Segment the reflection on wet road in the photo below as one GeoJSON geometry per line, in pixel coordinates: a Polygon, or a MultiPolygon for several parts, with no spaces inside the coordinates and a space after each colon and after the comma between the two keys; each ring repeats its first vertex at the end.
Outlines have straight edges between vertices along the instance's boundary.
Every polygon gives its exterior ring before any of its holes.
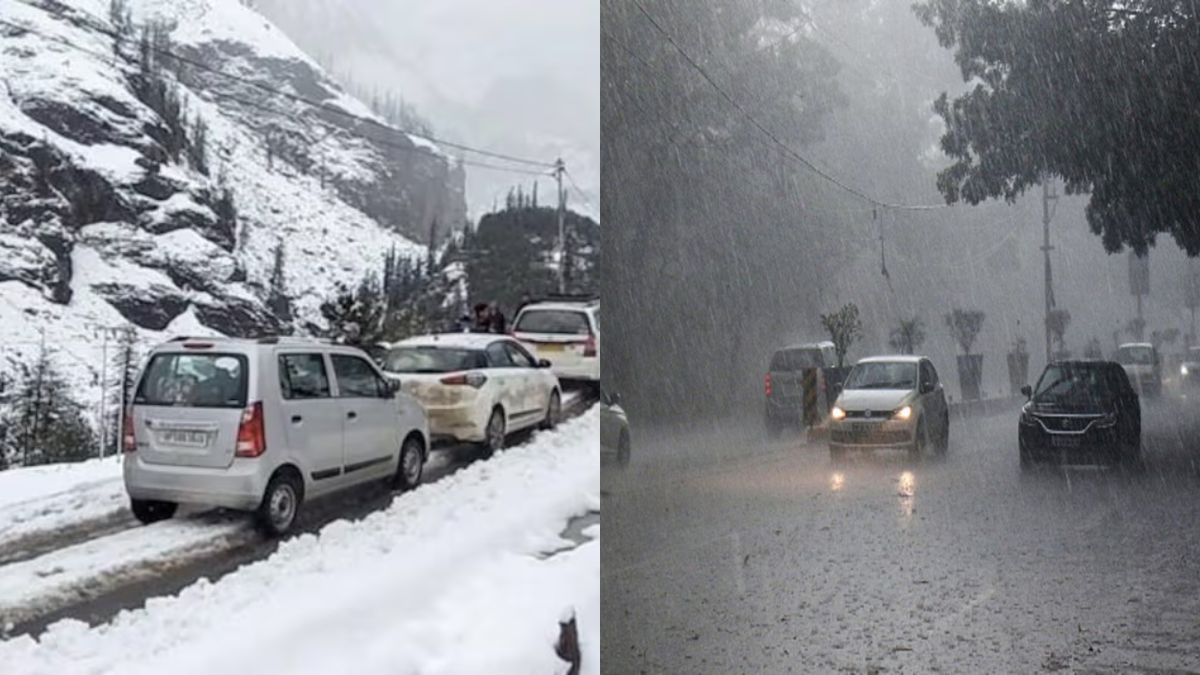
{"type": "Polygon", "coordinates": [[[1200,448],[1200,401],[1168,400],[1144,404],[1145,466],[1139,471],[1086,466],[1044,467],[1023,474],[1018,467],[1015,412],[955,422],[949,456],[914,463],[902,454],[865,456],[833,466],[823,445],[789,441],[765,442],[755,420],[688,433],[642,433],[630,467],[604,466],[603,663],[615,673],[825,672],[834,671],[988,672],[1200,670],[1200,448]]]}

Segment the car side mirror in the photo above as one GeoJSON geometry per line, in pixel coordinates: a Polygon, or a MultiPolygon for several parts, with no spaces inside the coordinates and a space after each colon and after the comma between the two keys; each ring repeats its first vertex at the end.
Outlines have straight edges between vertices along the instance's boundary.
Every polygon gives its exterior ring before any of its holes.
{"type": "Polygon", "coordinates": [[[1027,398],[1031,398],[1032,394],[1032,389],[1030,385],[1027,384],[1022,386],[1020,390],[1022,394],[1026,396],[1027,398]]]}
{"type": "Polygon", "coordinates": [[[537,367],[542,369],[546,369],[552,367],[552,365],[550,361],[546,359],[540,359],[537,363],[537,367]]]}

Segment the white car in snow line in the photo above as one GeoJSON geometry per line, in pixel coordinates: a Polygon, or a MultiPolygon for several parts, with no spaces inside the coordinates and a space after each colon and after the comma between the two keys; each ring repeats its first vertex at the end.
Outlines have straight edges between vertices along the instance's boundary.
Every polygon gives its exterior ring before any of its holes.
{"type": "Polygon", "coordinates": [[[537,359],[517,341],[507,336],[493,334],[453,333],[412,338],[393,345],[382,362],[386,377],[399,381],[401,388],[422,403],[428,416],[431,436],[436,441],[468,442],[480,444],[488,454],[502,448],[508,434],[532,427],[553,428],[562,416],[562,389],[547,361],[537,359]]]}
{"type": "Polygon", "coordinates": [[[181,502],[257,511],[262,524],[273,534],[291,529],[303,501],[389,477],[398,488],[407,489],[419,483],[429,446],[426,416],[418,402],[389,383],[359,348],[294,338],[235,339],[183,337],[155,347],[141,373],[130,409],[123,422],[124,480],[135,517],[146,523],[171,517],[181,502]]]}
{"type": "Polygon", "coordinates": [[[562,299],[532,303],[521,308],[512,324],[512,335],[535,352],[538,358],[549,361],[555,374],[561,379],[600,382],[600,320],[599,301],[594,298],[572,299],[562,295],[562,299]]]}

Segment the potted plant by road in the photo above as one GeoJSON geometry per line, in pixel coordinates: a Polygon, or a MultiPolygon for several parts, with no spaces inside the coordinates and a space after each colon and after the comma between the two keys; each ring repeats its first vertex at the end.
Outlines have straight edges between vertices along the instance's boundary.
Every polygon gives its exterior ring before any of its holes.
{"type": "Polygon", "coordinates": [[[915,316],[910,319],[901,319],[897,328],[892,330],[889,340],[889,347],[903,354],[914,354],[924,342],[926,338],[923,321],[915,316]]]}
{"type": "Polygon", "coordinates": [[[1022,387],[1029,383],[1028,378],[1029,355],[1026,340],[1021,337],[1016,340],[1012,349],[1007,355],[1007,364],[1010,381],[1010,394],[1015,397],[1020,395],[1022,387]]]}
{"type": "Polygon", "coordinates": [[[828,332],[833,343],[838,363],[836,368],[824,369],[827,397],[831,404],[839,393],[850,368],[845,366],[845,357],[850,346],[862,336],[862,324],[857,306],[853,303],[849,303],[832,313],[821,315],[822,324],[828,332]]]}
{"type": "Polygon", "coordinates": [[[964,352],[957,357],[957,362],[961,394],[964,400],[978,400],[980,396],[983,354],[971,354],[971,348],[981,330],[985,316],[984,312],[977,310],[965,310],[957,308],[945,315],[946,322],[954,339],[964,352]]]}

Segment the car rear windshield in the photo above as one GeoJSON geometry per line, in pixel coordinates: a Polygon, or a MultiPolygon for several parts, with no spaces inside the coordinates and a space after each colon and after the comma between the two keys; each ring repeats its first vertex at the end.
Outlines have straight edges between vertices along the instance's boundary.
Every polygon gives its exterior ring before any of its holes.
{"type": "Polygon", "coordinates": [[[1151,365],[1153,362],[1153,350],[1149,347],[1122,347],[1118,349],[1116,357],[1117,362],[1126,365],[1151,365]]]}
{"type": "Polygon", "coordinates": [[[819,368],[823,366],[823,360],[820,350],[815,348],[803,348],[799,349],[792,349],[780,350],[773,355],[770,366],[770,371],[781,372],[788,372],[814,368],[819,368]]]}
{"type": "Polygon", "coordinates": [[[916,363],[896,362],[871,362],[857,364],[848,376],[844,385],[844,389],[916,389],[918,368],[916,363]]]}
{"type": "Polygon", "coordinates": [[[245,408],[247,399],[247,359],[244,355],[215,353],[205,354],[177,353],[159,353],[152,357],[135,394],[134,403],[144,405],[213,408],[245,408]]]}
{"type": "Polygon", "coordinates": [[[413,347],[391,349],[384,360],[383,369],[388,372],[405,373],[441,373],[484,368],[487,364],[486,358],[482,351],[458,348],[413,347]]]}
{"type": "Polygon", "coordinates": [[[591,331],[585,312],[565,310],[527,310],[519,318],[514,330],[518,332],[531,333],[575,335],[589,335],[591,331]]]}
{"type": "Polygon", "coordinates": [[[1117,396],[1119,384],[1114,381],[1114,375],[1101,366],[1095,365],[1081,365],[1057,364],[1048,367],[1039,380],[1033,396],[1034,402],[1076,406],[1109,402],[1117,396]]]}

